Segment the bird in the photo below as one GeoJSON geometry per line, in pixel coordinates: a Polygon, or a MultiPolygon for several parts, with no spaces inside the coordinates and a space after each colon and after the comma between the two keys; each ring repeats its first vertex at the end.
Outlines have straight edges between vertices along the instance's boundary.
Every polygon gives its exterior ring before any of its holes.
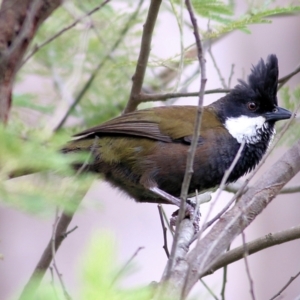
{"type": "MultiPolygon", "coordinates": [[[[174,204],[180,207],[180,192],[186,168],[188,151],[192,140],[198,106],[166,106],[139,110],[121,115],[104,123],[76,134],[73,139],[61,149],[63,153],[78,152],[90,152],[92,159],[83,167],[87,171],[102,174],[107,181],[138,202],[161,203],[174,204]]],[[[242,144],[244,145],[240,156],[228,178],[226,183],[234,182],[242,176],[253,170],[260,161],[267,150],[275,134],[275,123],[280,120],[289,119],[292,115],[290,111],[278,106],[277,94],[278,80],[278,60],[275,54],[270,54],[265,61],[261,59],[252,69],[247,81],[239,80],[237,85],[226,95],[213,103],[201,108],[202,119],[193,166],[193,172],[188,191],[189,195],[216,187],[220,184],[226,170],[230,167],[242,144]]],[[[83,165],[76,164],[75,168],[79,169],[83,165]]]]}

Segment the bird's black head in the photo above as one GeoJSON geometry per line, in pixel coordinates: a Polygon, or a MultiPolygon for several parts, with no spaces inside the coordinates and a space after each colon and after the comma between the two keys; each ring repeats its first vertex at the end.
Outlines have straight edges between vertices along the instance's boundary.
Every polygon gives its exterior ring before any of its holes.
{"type": "Polygon", "coordinates": [[[239,80],[239,84],[226,96],[218,101],[216,106],[218,115],[221,121],[231,134],[239,142],[245,141],[247,143],[254,144],[261,140],[264,132],[269,131],[268,137],[272,137],[274,130],[274,124],[276,121],[290,118],[292,114],[287,110],[277,106],[278,68],[278,61],[276,55],[268,55],[266,63],[261,59],[257,65],[253,67],[247,81],[239,80]]]}

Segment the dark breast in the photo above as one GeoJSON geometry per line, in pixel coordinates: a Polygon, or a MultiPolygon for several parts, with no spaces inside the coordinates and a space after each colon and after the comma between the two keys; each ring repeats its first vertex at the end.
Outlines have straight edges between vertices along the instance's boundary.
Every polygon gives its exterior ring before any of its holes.
{"type": "MultiPolygon", "coordinates": [[[[199,191],[212,188],[220,184],[225,172],[230,166],[234,159],[241,145],[227,132],[223,132],[223,134],[209,137],[210,144],[205,140],[198,146],[195,157],[194,170],[189,190],[190,195],[195,193],[195,189],[199,191]]],[[[174,144],[171,152],[169,147],[161,147],[161,155],[158,164],[161,168],[155,168],[156,171],[154,175],[155,180],[160,188],[173,195],[179,197],[186,164],[186,155],[190,145],[174,144]]],[[[265,135],[261,142],[254,144],[246,144],[240,158],[228,179],[227,183],[233,182],[253,169],[259,162],[267,149],[271,135],[271,132],[265,135]]]]}

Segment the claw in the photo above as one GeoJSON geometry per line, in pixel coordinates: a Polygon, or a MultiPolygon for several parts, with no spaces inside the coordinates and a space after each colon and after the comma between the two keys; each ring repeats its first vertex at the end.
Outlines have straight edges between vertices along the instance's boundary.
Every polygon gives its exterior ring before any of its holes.
{"type": "MultiPolygon", "coordinates": [[[[200,228],[199,226],[200,218],[201,215],[199,210],[196,211],[195,208],[195,204],[188,199],[187,202],[185,213],[185,217],[183,218],[188,218],[192,220],[193,221],[193,225],[195,232],[195,234],[199,232],[200,228]]],[[[170,226],[172,231],[173,231],[174,233],[176,224],[178,217],[179,209],[172,213],[172,217],[170,219],[170,226]]]]}

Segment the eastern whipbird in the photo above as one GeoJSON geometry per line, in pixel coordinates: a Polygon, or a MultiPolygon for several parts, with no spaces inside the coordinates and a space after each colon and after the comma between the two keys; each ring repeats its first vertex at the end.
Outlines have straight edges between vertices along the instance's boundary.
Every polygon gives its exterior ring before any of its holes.
{"type": "MultiPolygon", "coordinates": [[[[195,106],[173,106],[171,107],[159,107],[141,110],[125,114],[75,135],[75,139],[68,143],[62,150],[65,154],[69,152],[86,151],[91,152],[93,159],[84,168],[89,171],[103,174],[107,181],[124,192],[138,202],[169,203],[180,206],[179,198],[186,167],[187,154],[192,138],[197,109],[195,106]]],[[[239,80],[239,84],[234,87],[228,94],[215,102],[202,108],[202,123],[193,167],[194,171],[189,188],[189,193],[194,194],[195,190],[201,191],[213,188],[220,184],[225,171],[229,168],[243,142],[244,146],[240,157],[228,178],[227,183],[233,182],[255,168],[265,153],[275,133],[275,122],[291,118],[291,112],[278,106],[277,100],[278,72],[278,61],[276,55],[270,55],[265,62],[261,59],[257,65],[253,67],[247,81],[239,80]]]]}

